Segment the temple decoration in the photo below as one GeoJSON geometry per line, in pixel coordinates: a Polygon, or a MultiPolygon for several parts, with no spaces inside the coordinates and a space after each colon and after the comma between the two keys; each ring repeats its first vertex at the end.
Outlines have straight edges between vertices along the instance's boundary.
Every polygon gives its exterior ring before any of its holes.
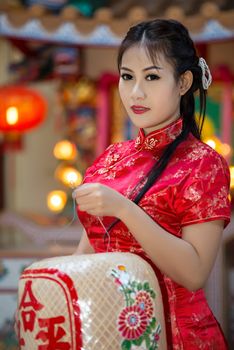
{"type": "Polygon", "coordinates": [[[74,8],[75,9],[85,16],[91,16],[95,10],[101,6],[105,6],[107,2],[106,0],[25,0],[26,4],[29,6],[34,6],[34,8],[39,8],[35,6],[44,6],[45,8],[50,10],[55,13],[63,9],[66,5],[70,8],[74,8]]]}
{"type": "Polygon", "coordinates": [[[59,0],[27,0],[28,7],[25,7],[25,1],[17,2],[19,6],[0,4],[0,35],[12,38],[34,39],[36,40],[70,44],[73,45],[95,45],[118,46],[124,35],[129,27],[137,22],[154,18],[173,18],[182,22],[189,30],[193,39],[197,42],[207,42],[213,40],[225,40],[233,39],[234,35],[233,17],[234,15],[233,0],[226,0],[225,5],[219,1],[189,1],[183,3],[183,5],[178,5],[178,1],[174,0],[170,1],[159,0],[152,2],[152,0],[121,0],[117,1],[105,0],[59,0]]]}
{"type": "Polygon", "coordinates": [[[96,142],[97,132],[96,128],[97,108],[97,89],[96,82],[84,76],[78,78],[74,81],[66,80],[62,82],[59,91],[60,103],[64,122],[62,127],[64,131],[64,136],[66,140],[75,146],[77,155],[76,160],[74,156],[73,165],[77,160],[79,170],[82,172],[89,166],[96,156],[96,142]]]}
{"type": "MultiPolygon", "coordinates": [[[[97,89],[96,82],[90,79],[86,76],[82,76],[75,78],[62,80],[58,91],[60,116],[58,114],[60,128],[64,135],[64,139],[56,143],[54,147],[54,156],[58,159],[59,163],[56,168],[54,173],[55,179],[59,181],[66,189],[75,187],[81,184],[85,170],[95,159],[97,150],[97,131],[96,127],[97,119],[97,89]]],[[[63,213],[68,216],[73,215],[74,207],[71,195],[71,191],[69,191],[68,199],[65,207],[63,213]]]]}
{"type": "MultiPolygon", "coordinates": [[[[53,11],[57,11],[62,9],[69,1],[70,0],[24,0],[27,6],[32,6],[34,5],[34,8],[39,9],[39,7],[38,6],[36,7],[35,5],[40,5],[53,11]]],[[[37,11],[39,11],[38,9],[37,11]]]]}
{"type": "MultiPolygon", "coordinates": [[[[81,184],[83,178],[83,174],[88,165],[92,162],[95,157],[96,129],[96,123],[95,119],[96,115],[96,110],[93,97],[96,95],[92,81],[90,87],[86,78],[83,85],[82,83],[82,79],[78,82],[65,82],[61,85],[59,93],[63,118],[63,122],[61,127],[64,131],[64,139],[56,143],[53,150],[54,156],[58,159],[59,163],[55,169],[54,178],[67,188],[74,188],[81,184]]],[[[66,204],[60,212],[66,213],[65,215],[69,216],[74,215],[74,206],[70,191],[66,204]]]]}
{"type": "Polygon", "coordinates": [[[12,39],[12,43],[23,52],[23,57],[12,58],[9,64],[9,70],[14,77],[14,81],[20,84],[25,82],[38,81],[48,79],[74,79],[80,75],[80,50],[76,47],[58,46],[54,44],[42,43],[38,42],[36,43],[23,41],[19,41],[16,39],[12,39]]]}
{"type": "MultiPolygon", "coordinates": [[[[81,184],[84,172],[89,167],[96,157],[100,155],[110,143],[126,140],[125,132],[126,128],[126,117],[117,92],[118,84],[118,75],[109,73],[103,73],[97,81],[92,80],[86,76],[81,76],[73,80],[70,79],[62,81],[59,90],[60,112],[61,110],[60,120],[59,124],[64,133],[64,140],[59,141],[54,147],[54,156],[60,161],[55,171],[55,178],[66,187],[73,188],[81,184]]],[[[69,196],[65,210],[65,212],[70,202],[70,210],[74,210],[69,196]]]]}
{"type": "Polygon", "coordinates": [[[118,86],[119,76],[116,74],[104,72],[100,77],[97,83],[97,148],[97,155],[101,154],[109,144],[122,141],[126,139],[131,138],[132,135],[128,135],[127,124],[129,119],[126,117],[126,113],[121,102],[118,91],[118,86]],[[126,129],[127,131],[125,135],[126,129]]]}

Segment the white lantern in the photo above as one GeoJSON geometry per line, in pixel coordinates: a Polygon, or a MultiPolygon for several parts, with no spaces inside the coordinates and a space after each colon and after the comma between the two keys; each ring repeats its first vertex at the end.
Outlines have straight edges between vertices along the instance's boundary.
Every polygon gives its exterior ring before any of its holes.
{"type": "Polygon", "coordinates": [[[166,340],[162,298],[158,282],[151,266],[139,256],[128,253],[100,253],[87,255],[69,256],[47,259],[34,263],[23,272],[19,284],[19,323],[20,343],[23,349],[35,350],[41,348],[72,350],[114,350],[126,348],[131,349],[155,349],[166,350],[166,340]]]}

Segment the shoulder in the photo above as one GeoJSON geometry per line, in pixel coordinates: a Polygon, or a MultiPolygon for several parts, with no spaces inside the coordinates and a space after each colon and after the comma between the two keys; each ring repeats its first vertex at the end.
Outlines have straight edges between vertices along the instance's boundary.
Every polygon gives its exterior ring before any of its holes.
{"type": "Polygon", "coordinates": [[[166,174],[170,173],[165,179],[169,179],[175,186],[174,190],[176,193],[181,192],[190,185],[203,187],[204,191],[213,186],[214,189],[220,186],[229,189],[230,183],[230,173],[228,165],[225,159],[218,153],[208,145],[197,139],[190,134],[189,137],[178,146],[175,151],[168,165],[168,170],[166,174]]]}
{"type": "Polygon", "coordinates": [[[177,155],[178,163],[181,170],[181,180],[175,190],[175,200],[173,204],[176,212],[181,221],[181,225],[186,225],[194,223],[203,222],[217,219],[221,219],[225,221],[225,227],[230,219],[230,203],[229,199],[230,175],[228,164],[222,156],[209,146],[193,137],[189,137],[186,141],[179,145],[177,155]]]}
{"type": "Polygon", "coordinates": [[[189,135],[188,139],[183,142],[183,143],[179,145],[178,150],[177,157],[179,156],[185,164],[189,165],[193,168],[195,172],[203,170],[212,168],[221,170],[229,176],[229,168],[227,163],[223,156],[221,155],[211,147],[200,140],[196,139],[193,135],[189,135]]]}

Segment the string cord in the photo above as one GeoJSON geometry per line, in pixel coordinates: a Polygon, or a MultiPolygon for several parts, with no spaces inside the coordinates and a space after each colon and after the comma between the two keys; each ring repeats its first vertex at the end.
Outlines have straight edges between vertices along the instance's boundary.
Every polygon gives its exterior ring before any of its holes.
{"type": "Polygon", "coordinates": [[[105,245],[106,243],[106,239],[107,241],[107,246],[106,251],[109,252],[110,244],[110,235],[108,231],[102,221],[100,217],[98,215],[97,218],[99,221],[105,232],[104,237],[103,235],[104,243],[105,245]]]}

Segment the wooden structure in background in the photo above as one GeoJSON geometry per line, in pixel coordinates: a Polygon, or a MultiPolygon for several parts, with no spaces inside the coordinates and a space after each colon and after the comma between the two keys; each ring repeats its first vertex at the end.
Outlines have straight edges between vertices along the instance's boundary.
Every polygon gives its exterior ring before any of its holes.
{"type": "Polygon", "coordinates": [[[117,1],[109,0],[106,1],[106,7],[97,8],[92,17],[86,17],[81,14],[77,7],[70,5],[65,6],[55,13],[40,4],[40,1],[33,5],[27,7],[22,5],[20,1],[9,1],[7,0],[0,4],[0,35],[8,37],[12,37],[24,39],[31,39],[43,41],[61,42],[69,44],[88,45],[101,45],[114,46],[118,45],[127,29],[133,24],[137,22],[157,17],[166,18],[172,18],[181,21],[189,30],[193,38],[197,42],[206,42],[212,40],[228,40],[234,37],[234,4],[232,0],[220,0],[212,1],[196,0],[178,1],[159,0],[155,1],[147,0],[121,0],[117,1]]]}

